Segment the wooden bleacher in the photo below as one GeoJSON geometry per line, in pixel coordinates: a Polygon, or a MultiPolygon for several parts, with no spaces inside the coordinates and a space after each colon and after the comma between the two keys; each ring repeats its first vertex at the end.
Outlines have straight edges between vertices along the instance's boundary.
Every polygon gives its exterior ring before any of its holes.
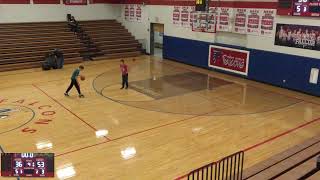
{"type": "Polygon", "coordinates": [[[90,38],[99,50],[99,52],[91,52],[91,54],[94,58],[94,60],[107,59],[119,58],[126,57],[133,57],[137,56],[141,54],[141,46],[138,42],[121,24],[115,20],[98,20],[94,21],[79,21],[79,25],[90,38]]]}
{"type": "Polygon", "coordinates": [[[83,49],[82,44],[78,38],[73,34],[67,26],[67,22],[44,22],[40,23],[20,23],[0,24],[0,71],[16,70],[21,69],[41,67],[41,63],[44,59],[45,54],[58,47],[64,53],[65,63],[66,64],[83,62],[83,58],[79,55],[83,49]]]}
{"type": "Polygon", "coordinates": [[[320,134],[302,143],[280,153],[244,171],[244,179],[252,180],[269,179],[285,180],[308,179],[320,179],[320,169],[316,165],[317,159],[320,155],[320,134]]]}

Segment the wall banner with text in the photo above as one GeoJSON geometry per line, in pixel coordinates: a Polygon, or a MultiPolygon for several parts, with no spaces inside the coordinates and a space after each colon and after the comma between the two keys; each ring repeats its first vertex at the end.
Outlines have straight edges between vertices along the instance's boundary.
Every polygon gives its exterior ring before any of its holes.
{"type": "Polygon", "coordinates": [[[181,9],[181,14],[180,12],[181,16],[180,15],[181,19],[181,25],[182,27],[186,27],[186,28],[190,27],[189,18],[190,18],[190,14],[189,7],[187,6],[182,6],[181,9]]]}
{"type": "Polygon", "coordinates": [[[260,24],[261,14],[259,9],[248,9],[247,20],[247,34],[254,35],[259,35],[260,33],[260,24]]]}
{"type": "Polygon", "coordinates": [[[124,16],[126,21],[129,21],[129,6],[127,3],[124,8],[124,16]]]}
{"type": "Polygon", "coordinates": [[[135,7],[136,5],[135,9],[136,21],[138,22],[142,22],[142,8],[140,4],[136,4],[135,7]]]}
{"type": "Polygon", "coordinates": [[[276,17],[276,10],[274,9],[261,9],[261,15],[260,32],[261,30],[260,35],[265,36],[267,36],[272,37],[274,29],[275,15],[276,17]]]}
{"type": "Polygon", "coordinates": [[[320,26],[310,26],[302,25],[282,24],[277,24],[276,26],[275,45],[291,47],[298,48],[314,50],[320,51],[320,26]]]}
{"type": "Polygon", "coordinates": [[[181,18],[180,20],[181,16],[181,6],[175,6],[173,7],[172,18],[172,23],[175,25],[180,26],[181,24],[181,18]]]}
{"type": "Polygon", "coordinates": [[[211,45],[209,47],[209,53],[208,66],[213,68],[218,69],[243,75],[248,76],[249,58],[250,52],[248,51],[230,48],[223,47],[219,46],[211,45]]]}
{"type": "Polygon", "coordinates": [[[231,21],[233,17],[233,8],[225,7],[220,7],[222,8],[218,8],[218,23],[217,30],[220,31],[231,32],[233,24],[232,25],[231,21]]]}
{"type": "Polygon", "coordinates": [[[246,31],[247,25],[247,9],[243,8],[235,8],[235,16],[233,32],[242,34],[246,34],[247,30],[246,31]]]}

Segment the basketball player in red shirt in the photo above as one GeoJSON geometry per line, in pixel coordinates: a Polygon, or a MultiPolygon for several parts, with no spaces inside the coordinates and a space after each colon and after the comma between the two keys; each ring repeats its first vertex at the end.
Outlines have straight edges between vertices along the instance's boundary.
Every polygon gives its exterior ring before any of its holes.
{"type": "Polygon", "coordinates": [[[121,60],[120,68],[122,75],[122,87],[121,89],[125,88],[124,87],[124,85],[126,90],[128,87],[128,67],[124,62],[124,60],[121,60]]]}

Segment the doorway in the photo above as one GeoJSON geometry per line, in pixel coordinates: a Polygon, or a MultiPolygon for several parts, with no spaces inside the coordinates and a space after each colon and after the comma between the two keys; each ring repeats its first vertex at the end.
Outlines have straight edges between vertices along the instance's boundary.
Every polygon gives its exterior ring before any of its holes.
{"type": "Polygon", "coordinates": [[[164,28],[164,24],[155,23],[151,23],[150,40],[150,54],[157,57],[162,58],[163,48],[163,42],[164,28]]]}

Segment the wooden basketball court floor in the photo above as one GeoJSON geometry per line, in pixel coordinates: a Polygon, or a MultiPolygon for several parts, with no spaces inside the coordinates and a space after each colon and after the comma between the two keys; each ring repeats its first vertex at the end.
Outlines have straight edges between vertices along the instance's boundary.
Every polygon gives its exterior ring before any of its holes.
{"type": "Polygon", "coordinates": [[[243,79],[166,60],[161,60],[146,56],[141,56],[135,61],[126,58],[130,70],[129,75],[130,89],[120,90],[119,60],[114,60],[84,63],[86,80],[81,82],[81,88],[86,98],[79,99],[74,88],[68,97],[64,97],[63,93],[69,84],[71,74],[76,65],[67,65],[61,70],[43,71],[36,69],[0,73],[0,144],[5,152],[55,152],[56,180],[64,174],[71,179],[126,180],[170,180],[184,175],[194,169],[240,150],[245,150],[245,169],[320,133],[320,98],[243,79]],[[9,109],[9,113],[2,113],[2,109],[9,109]],[[97,132],[108,132],[101,135],[97,132]]]}

